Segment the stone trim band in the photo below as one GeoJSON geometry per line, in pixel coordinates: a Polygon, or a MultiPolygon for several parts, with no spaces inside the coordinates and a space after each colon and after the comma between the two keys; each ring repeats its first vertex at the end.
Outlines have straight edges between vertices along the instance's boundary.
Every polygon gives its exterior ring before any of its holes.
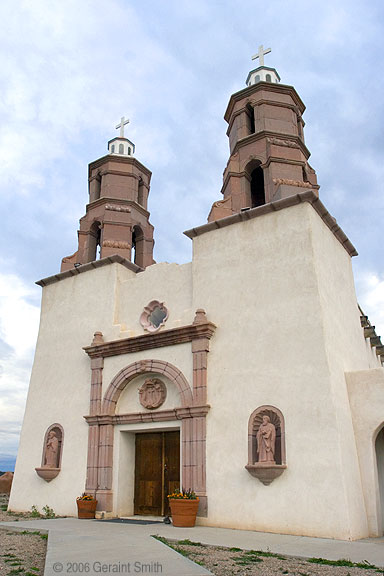
{"type": "Polygon", "coordinates": [[[210,339],[214,333],[216,326],[210,322],[205,321],[200,324],[193,324],[149,334],[144,334],[139,336],[105,342],[99,344],[88,346],[83,348],[86,353],[92,358],[101,357],[106,357],[124,354],[178,344],[186,343],[202,339],[210,339]]]}

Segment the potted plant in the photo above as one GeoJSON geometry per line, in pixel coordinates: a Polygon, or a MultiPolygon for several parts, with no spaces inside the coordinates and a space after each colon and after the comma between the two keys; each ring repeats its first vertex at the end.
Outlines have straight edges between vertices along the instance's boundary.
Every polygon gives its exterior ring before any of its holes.
{"type": "Polygon", "coordinates": [[[187,490],[182,489],[182,491],[176,491],[169,495],[168,496],[171,512],[172,522],[175,527],[193,527],[195,524],[199,503],[199,499],[191,489],[187,490]]]}
{"type": "Polygon", "coordinates": [[[90,494],[84,493],[79,497],[77,498],[76,503],[77,501],[78,517],[80,519],[94,519],[95,517],[96,508],[97,504],[97,500],[90,494]]]}

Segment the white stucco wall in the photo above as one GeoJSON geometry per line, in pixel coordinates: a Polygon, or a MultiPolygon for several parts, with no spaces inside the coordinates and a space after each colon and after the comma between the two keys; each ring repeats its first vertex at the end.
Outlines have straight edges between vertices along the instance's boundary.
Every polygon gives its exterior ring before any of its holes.
{"type": "MultiPolygon", "coordinates": [[[[353,425],[355,434],[357,451],[359,456],[361,476],[365,501],[370,536],[382,536],[384,527],[383,523],[384,503],[380,498],[379,481],[376,458],[375,442],[378,434],[384,425],[384,368],[352,372],[346,374],[346,379],[353,418],[353,425]]],[[[384,477],[380,477],[383,485],[384,477]]]]}
{"type": "Polygon", "coordinates": [[[113,326],[114,310],[114,294],[119,277],[135,274],[116,263],[46,286],[43,291],[40,326],[15,471],[14,485],[9,504],[12,510],[29,510],[33,504],[40,509],[47,504],[58,514],[76,514],[76,497],[84,492],[88,437],[88,426],[83,417],[89,413],[90,361],[82,348],[90,344],[95,330],[102,330],[107,336],[113,326]],[[48,427],[54,423],[60,423],[64,429],[64,435],[61,471],[57,478],[48,483],[36,475],[35,468],[41,466],[44,435],[48,427]]]}
{"type": "MultiPolygon", "coordinates": [[[[359,321],[348,255],[309,204],[303,204],[258,218],[210,232],[194,239],[193,277],[194,285],[194,307],[203,307],[218,328],[212,341],[208,364],[208,402],[212,407],[207,418],[207,485],[209,514],[205,524],[279,532],[350,539],[367,536],[367,525],[351,419],[343,372],[329,354],[335,340],[329,330],[329,320],[336,302],[342,307],[341,316],[354,316],[346,322],[347,331],[359,321]],[[286,427],[287,470],[269,486],[264,486],[244,469],[247,459],[247,421],[254,409],[265,404],[274,405],[284,413],[286,427]],[[328,267],[337,269],[341,279],[335,285],[322,271],[328,267]],[[345,294],[343,299],[337,294],[342,283],[345,294]],[[323,295],[325,282],[330,295],[323,295]]],[[[365,342],[355,335],[341,363],[346,365],[367,365],[364,359],[365,342]],[[358,360],[352,360],[355,353],[360,355],[358,360]]]]}
{"type": "Polygon", "coordinates": [[[172,263],[160,263],[149,267],[142,272],[121,282],[119,292],[116,296],[116,307],[115,324],[119,324],[120,330],[119,337],[130,337],[143,334],[143,329],[139,320],[145,306],[152,300],[157,300],[164,303],[169,310],[169,316],[164,327],[168,329],[190,324],[193,320],[195,310],[191,310],[192,294],[192,267],[191,263],[180,265],[172,263]]]}

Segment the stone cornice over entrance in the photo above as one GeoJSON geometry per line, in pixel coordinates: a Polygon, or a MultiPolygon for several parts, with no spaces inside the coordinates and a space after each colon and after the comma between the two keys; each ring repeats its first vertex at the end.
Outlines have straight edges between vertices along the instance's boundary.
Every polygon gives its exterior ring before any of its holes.
{"type": "Polygon", "coordinates": [[[201,406],[182,407],[178,408],[153,412],[140,412],[127,414],[84,416],[85,419],[89,425],[104,425],[111,424],[113,425],[139,423],[157,422],[173,420],[182,420],[188,418],[205,417],[210,409],[210,405],[205,405],[201,406]]]}
{"type": "Polygon", "coordinates": [[[185,343],[204,338],[210,339],[213,335],[216,327],[212,322],[205,322],[204,323],[192,324],[155,333],[120,339],[89,346],[83,348],[90,358],[107,357],[136,352],[151,349],[185,343]]]}
{"type": "Polygon", "coordinates": [[[294,195],[275,201],[216,220],[204,225],[186,231],[183,233],[191,239],[205,233],[216,229],[225,227],[233,224],[262,216],[266,214],[280,210],[306,202],[312,205],[312,206],[337,239],[343,246],[350,256],[357,256],[358,254],[355,248],[346,235],[313,191],[310,190],[305,192],[294,195]]]}

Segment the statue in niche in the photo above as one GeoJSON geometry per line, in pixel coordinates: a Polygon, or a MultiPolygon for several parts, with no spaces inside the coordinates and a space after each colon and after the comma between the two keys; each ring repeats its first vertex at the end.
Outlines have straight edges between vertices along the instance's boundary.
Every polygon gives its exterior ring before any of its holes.
{"type": "Polygon", "coordinates": [[[51,430],[48,435],[46,446],[45,455],[45,461],[43,466],[49,468],[57,468],[58,466],[59,445],[59,441],[54,430],[51,430]]]}
{"type": "Polygon", "coordinates": [[[152,410],[157,408],[161,406],[164,402],[166,398],[167,392],[166,386],[160,379],[156,378],[152,378],[147,380],[146,380],[139,390],[139,397],[141,405],[145,408],[152,410]]]}
{"type": "Polygon", "coordinates": [[[258,462],[267,462],[275,465],[275,452],[276,430],[275,426],[270,422],[270,417],[267,415],[263,415],[261,424],[257,433],[257,446],[258,462]]]}

